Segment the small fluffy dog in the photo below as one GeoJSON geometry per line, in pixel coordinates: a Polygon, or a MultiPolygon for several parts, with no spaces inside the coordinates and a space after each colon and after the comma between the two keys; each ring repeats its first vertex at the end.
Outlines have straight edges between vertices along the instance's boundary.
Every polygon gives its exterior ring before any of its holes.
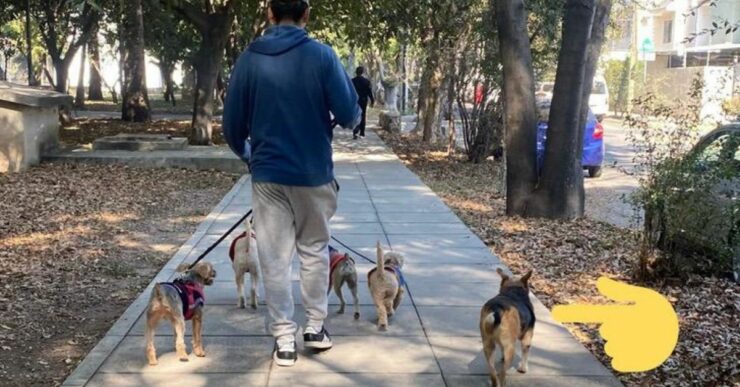
{"type": "Polygon", "coordinates": [[[175,345],[177,355],[181,361],[188,361],[188,354],[186,350],[184,338],[186,321],[193,320],[193,353],[199,357],[205,357],[202,340],[202,328],[203,310],[205,302],[204,287],[213,284],[217,272],[210,263],[202,262],[195,266],[192,270],[188,270],[189,265],[185,264],[179,266],[177,271],[183,273],[181,277],[170,283],[160,283],[155,285],[148,305],[146,332],[146,353],[149,365],[154,366],[158,364],[156,350],[154,344],[155,331],[160,321],[164,318],[172,323],[175,333],[175,345]]]}
{"type": "Polygon", "coordinates": [[[510,278],[500,268],[496,270],[502,279],[499,295],[487,302],[482,308],[480,318],[480,330],[484,348],[484,353],[490,370],[493,386],[504,386],[506,370],[510,367],[515,354],[515,345],[517,340],[521,341],[522,358],[518,369],[519,373],[526,373],[528,369],[528,356],[533,336],[535,321],[533,306],[529,298],[529,292],[528,281],[532,274],[532,270],[518,280],[510,278]],[[497,372],[495,364],[494,351],[497,344],[502,347],[503,359],[503,367],[497,372]]]}
{"type": "Polygon", "coordinates": [[[238,297],[237,307],[246,308],[244,288],[244,280],[245,274],[249,273],[251,278],[251,282],[250,305],[252,309],[257,309],[257,288],[260,276],[260,267],[256,242],[256,237],[252,230],[251,222],[248,219],[245,223],[246,227],[246,231],[235,239],[232,243],[230,249],[229,254],[235,274],[238,297]]]}
{"type": "Polygon", "coordinates": [[[377,267],[372,269],[368,274],[368,284],[372,298],[377,310],[378,318],[378,329],[381,331],[386,331],[388,326],[388,318],[394,314],[401,302],[404,291],[405,281],[401,270],[405,261],[404,257],[400,253],[392,252],[384,252],[381,246],[380,242],[377,243],[377,267]]]}
{"type": "Polygon", "coordinates": [[[348,254],[342,254],[337,250],[330,246],[329,248],[330,256],[330,279],[329,292],[333,288],[340,301],[340,308],[337,313],[344,314],[346,304],[342,292],[342,286],[346,283],[352,294],[354,302],[354,319],[360,319],[358,289],[358,277],[355,260],[348,254]]]}

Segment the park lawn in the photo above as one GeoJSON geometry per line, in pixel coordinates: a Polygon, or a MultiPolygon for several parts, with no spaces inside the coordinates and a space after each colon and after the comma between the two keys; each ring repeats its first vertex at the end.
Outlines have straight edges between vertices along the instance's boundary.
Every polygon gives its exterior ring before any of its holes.
{"type": "MultiPolygon", "coordinates": [[[[97,139],[103,137],[121,134],[150,134],[169,135],[175,137],[189,137],[191,128],[191,120],[157,120],[146,123],[136,123],[126,122],[119,119],[76,119],[64,125],[60,132],[60,141],[67,145],[80,146],[86,146],[91,144],[97,139]]],[[[213,135],[212,140],[215,145],[224,145],[225,141],[222,132],[222,128],[220,122],[213,122],[213,135]]]]}
{"type": "MultiPolygon", "coordinates": [[[[535,272],[530,284],[537,297],[550,308],[557,304],[609,302],[596,291],[596,280],[603,275],[653,289],[668,297],[679,315],[681,332],[677,349],[663,366],[650,372],[635,374],[621,374],[610,368],[610,360],[603,351],[604,342],[598,335],[597,326],[571,325],[567,329],[628,386],[665,385],[737,386],[740,381],[740,288],[728,279],[693,277],[686,281],[667,279],[660,283],[635,283],[633,277],[638,251],[637,235],[633,232],[588,219],[570,222],[511,218],[505,215],[503,163],[490,160],[478,165],[467,163],[463,155],[448,157],[445,146],[422,146],[417,138],[379,133],[408,167],[422,178],[493,251],[516,273],[521,274],[532,268],[535,272]]],[[[491,297],[499,290],[491,288],[491,297]]]]}
{"type": "Polygon", "coordinates": [[[198,225],[235,183],[237,176],[216,172],[138,169],[121,166],[103,166],[44,164],[22,173],[0,175],[0,308],[0,383],[4,386],[58,386],[103,336],[116,320],[196,229],[198,225]]]}

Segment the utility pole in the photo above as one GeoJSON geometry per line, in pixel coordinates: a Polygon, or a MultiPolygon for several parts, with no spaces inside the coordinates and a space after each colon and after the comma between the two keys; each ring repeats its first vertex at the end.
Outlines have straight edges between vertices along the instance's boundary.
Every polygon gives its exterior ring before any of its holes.
{"type": "Polygon", "coordinates": [[[33,68],[32,38],[31,26],[30,19],[30,0],[26,0],[25,31],[26,29],[26,53],[28,78],[28,82],[29,86],[37,86],[33,68]]]}

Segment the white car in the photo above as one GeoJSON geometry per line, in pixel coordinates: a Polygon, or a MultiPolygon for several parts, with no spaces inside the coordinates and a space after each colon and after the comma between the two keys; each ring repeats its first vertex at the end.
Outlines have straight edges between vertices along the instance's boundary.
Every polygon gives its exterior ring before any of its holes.
{"type": "MultiPolygon", "coordinates": [[[[589,101],[589,106],[599,122],[603,121],[609,110],[609,94],[606,81],[603,76],[598,75],[594,77],[592,90],[589,101]]],[[[554,82],[542,82],[537,85],[536,90],[536,98],[539,100],[551,100],[553,95],[554,86],[554,82]]]]}
{"type": "Polygon", "coordinates": [[[608,113],[609,109],[609,93],[607,83],[603,76],[598,75],[594,77],[592,91],[589,100],[589,106],[599,121],[602,121],[608,113]]]}

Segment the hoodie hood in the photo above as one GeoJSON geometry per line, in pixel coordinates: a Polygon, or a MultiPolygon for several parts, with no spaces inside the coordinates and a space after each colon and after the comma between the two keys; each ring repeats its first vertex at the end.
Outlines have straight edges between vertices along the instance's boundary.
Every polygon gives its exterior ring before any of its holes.
{"type": "Polygon", "coordinates": [[[249,51],[260,54],[272,56],[277,56],[285,53],[311,40],[310,39],[307,32],[301,28],[293,26],[282,26],[276,25],[267,29],[264,35],[253,42],[249,47],[249,51]]]}

